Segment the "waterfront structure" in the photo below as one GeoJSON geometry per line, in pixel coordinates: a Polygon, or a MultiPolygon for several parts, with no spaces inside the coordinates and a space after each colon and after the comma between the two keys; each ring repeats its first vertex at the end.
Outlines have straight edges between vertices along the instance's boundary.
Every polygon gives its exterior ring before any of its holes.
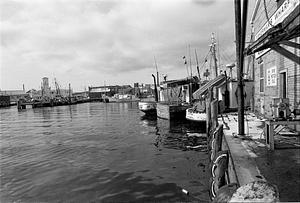
{"type": "Polygon", "coordinates": [[[272,118],[280,117],[285,118],[290,115],[289,108],[292,112],[296,112],[300,110],[300,59],[299,55],[300,29],[299,21],[300,17],[299,8],[299,0],[281,0],[277,1],[268,1],[268,3],[257,1],[251,20],[252,30],[252,42],[246,50],[247,54],[252,56],[254,60],[254,108],[255,112],[268,118],[272,118]],[[278,107],[282,107],[281,115],[277,115],[278,107]]]}
{"type": "Polygon", "coordinates": [[[20,99],[24,99],[29,97],[29,93],[28,95],[24,90],[3,90],[5,91],[0,91],[0,96],[9,96],[10,98],[10,103],[15,103],[20,99]]]}
{"type": "MultiPolygon", "coordinates": [[[[226,85],[224,82],[218,89],[218,96],[219,100],[222,100],[224,104],[226,109],[231,110],[236,110],[238,107],[237,98],[238,84],[237,80],[229,80],[226,85]],[[226,88],[227,88],[228,94],[228,98],[225,98],[226,93],[226,88]],[[228,99],[227,101],[225,100],[228,99]],[[228,101],[228,105],[227,103],[228,101]]],[[[244,80],[244,107],[247,108],[252,108],[253,103],[254,89],[254,82],[251,80],[247,80],[244,80]]]]}
{"type": "Polygon", "coordinates": [[[0,107],[5,107],[10,106],[10,96],[2,95],[0,95],[0,107]]]}
{"type": "Polygon", "coordinates": [[[136,83],[134,83],[133,94],[137,97],[142,98],[150,95],[154,95],[154,84],[148,84],[140,83],[142,84],[136,83]]]}
{"type": "Polygon", "coordinates": [[[177,103],[175,104],[184,103],[191,103],[192,101],[192,93],[199,87],[198,82],[198,78],[195,76],[191,77],[185,78],[184,79],[174,80],[165,81],[161,82],[159,93],[160,102],[165,103],[177,103]]]}
{"type": "Polygon", "coordinates": [[[112,86],[104,86],[88,87],[89,91],[88,89],[89,96],[91,100],[99,100],[103,98],[105,96],[111,97],[119,93],[123,93],[127,94],[132,92],[132,89],[130,85],[124,85],[122,86],[116,85],[112,86]]]}
{"type": "Polygon", "coordinates": [[[50,97],[51,93],[51,89],[49,85],[49,81],[47,77],[43,77],[42,80],[41,89],[42,93],[41,91],[43,97],[50,97]]]}
{"type": "Polygon", "coordinates": [[[159,90],[159,96],[160,100],[156,107],[157,111],[157,116],[161,118],[168,119],[185,118],[186,109],[191,106],[189,105],[192,101],[192,94],[199,86],[198,81],[198,77],[194,76],[192,77],[188,77],[184,79],[176,80],[162,81],[159,90]]]}
{"type": "Polygon", "coordinates": [[[40,100],[42,95],[42,91],[41,90],[31,89],[29,90],[25,93],[29,94],[29,97],[34,100],[40,100]]]}
{"type": "Polygon", "coordinates": [[[60,88],[59,93],[55,90],[52,90],[50,91],[51,97],[52,98],[59,96],[62,97],[70,97],[68,96],[73,94],[73,91],[70,89],[61,89],[60,88]]]}
{"type": "Polygon", "coordinates": [[[77,100],[88,99],[88,93],[90,92],[86,91],[82,91],[84,92],[76,92],[72,93],[72,96],[76,98],[77,100]]]}

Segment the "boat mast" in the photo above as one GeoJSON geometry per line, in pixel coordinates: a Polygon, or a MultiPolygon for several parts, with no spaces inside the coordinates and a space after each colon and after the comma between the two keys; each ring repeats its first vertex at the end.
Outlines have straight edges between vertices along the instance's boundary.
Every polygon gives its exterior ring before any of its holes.
{"type": "Polygon", "coordinates": [[[216,47],[215,47],[216,45],[214,35],[214,34],[213,32],[211,38],[212,42],[211,47],[213,49],[211,49],[214,62],[214,77],[216,78],[218,75],[218,68],[217,64],[216,51],[216,47]]]}
{"type": "Polygon", "coordinates": [[[154,86],[155,90],[154,88],[155,94],[155,101],[158,102],[158,90],[157,92],[156,82],[154,74],[152,74],[152,75],[154,82],[154,86]]]}
{"type": "Polygon", "coordinates": [[[69,101],[71,104],[71,86],[69,82],[69,101]]]}
{"type": "Polygon", "coordinates": [[[157,81],[157,85],[159,85],[159,74],[156,60],[155,56],[154,55],[155,66],[157,75],[156,79],[157,81]]]}
{"type": "Polygon", "coordinates": [[[154,57],[155,65],[157,77],[156,78],[156,84],[155,85],[156,87],[157,101],[159,100],[159,96],[158,92],[157,87],[159,87],[159,75],[156,59],[155,55],[154,57]]]}
{"type": "Polygon", "coordinates": [[[200,74],[199,67],[197,53],[195,48],[195,54],[196,62],[197,66],[196,66],[199,79],[199,84],[200,82],[200,74]]]}
{"type": "Polygon", "coordinates": [[[187,57],[183,56],[184,64],[186,68],[187,72],[187,77],[189,77],[189,73],[187,63],[186,58],[187,57]]]}
{"type": "Polygon", "coordinates": [[[60,91],[60,89],[58,84],[56,78],[54,78],[55,82],[56,92],[58,96],[61,96],[60,91]]]}
{"type": "Polygon", "coordinates": [[[191,62],[192,64],[191,60],[191,56],[190,45],[188,45],[189,49],[189,62],[190,68],[191,78],[192,80],[192,69],[191,62]]]}

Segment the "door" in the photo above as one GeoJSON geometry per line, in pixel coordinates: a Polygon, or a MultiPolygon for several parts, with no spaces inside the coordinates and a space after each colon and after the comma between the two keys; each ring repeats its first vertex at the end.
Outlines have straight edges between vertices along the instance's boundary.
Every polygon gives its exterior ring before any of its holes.
{"type": "Polygon", "coordinates": [[[280,75],[280,97],[283,98],[287,98],[287,79],[286,72],[281,72],[280,75]]]}

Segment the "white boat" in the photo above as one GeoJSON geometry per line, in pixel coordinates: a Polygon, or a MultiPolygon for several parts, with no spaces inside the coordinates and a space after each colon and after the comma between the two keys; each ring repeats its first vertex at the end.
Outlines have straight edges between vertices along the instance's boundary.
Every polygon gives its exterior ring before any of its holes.
{"type": "Polygon", "coordinates": [[[199,111],[194,108],[189,108],[187,109],[186,110],[186,119],[189,120],[199,122],[206,122],[207,115],[206,115],[205,111],[199,111]]]}
{"type": "Polygon", "coordinates": [[[140,101],[139,103],[138,101],[138,106],[140,111],[144,112],[145,114],[150,115],[156,114],[156,102],[152,101],[140,101]]]}

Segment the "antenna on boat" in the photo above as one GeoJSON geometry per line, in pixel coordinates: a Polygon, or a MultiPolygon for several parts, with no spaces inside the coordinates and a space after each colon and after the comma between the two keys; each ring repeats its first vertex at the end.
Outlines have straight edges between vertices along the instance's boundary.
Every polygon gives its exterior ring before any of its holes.
{"type": "Polygon", "coordinates": [[[212,50],[212,56],[213,54],[212,58],[213,57],[215,69],[213,70],[215,71],[214,74],[215,79],[218,75],[218,70],[217,72],[218,68],[217,63],[216,53],[215,44],[216,46],[214,34],[213,32],[211,38],[212,42],[211,46],[212,50]]]}
{"type": "Polygon", "coordinates": [[[191,77],[192,79],[192,69],[191,62],[192,64],[191,59],[191,54],[190,45],[188,45],[189,49],[189,63],[190,67],[191,77]]]}
{"type": "Polygon", "coordinates": [[[156,60],[156,57],[154,56],[155,65],[157,76],[156,80],[157,84],[158,86],[159,84],[159,74],[156,60]]]}
{"type": "Polygon", "coordinates": [[[189,73],[187,63],[186,58],[187,57],[183,56],[184,64],[186,68],[187,72],[187,76],[189,76],[189,73]]]}
{"type": "Polygon", "coordinates": [[[199,84],[200,82],[200,76],[199,65],[198,61],[197,52],[195,48],[195,54],[196,62],[197,66],[196,66],[198,74],[199,80],[199,84]]]}

